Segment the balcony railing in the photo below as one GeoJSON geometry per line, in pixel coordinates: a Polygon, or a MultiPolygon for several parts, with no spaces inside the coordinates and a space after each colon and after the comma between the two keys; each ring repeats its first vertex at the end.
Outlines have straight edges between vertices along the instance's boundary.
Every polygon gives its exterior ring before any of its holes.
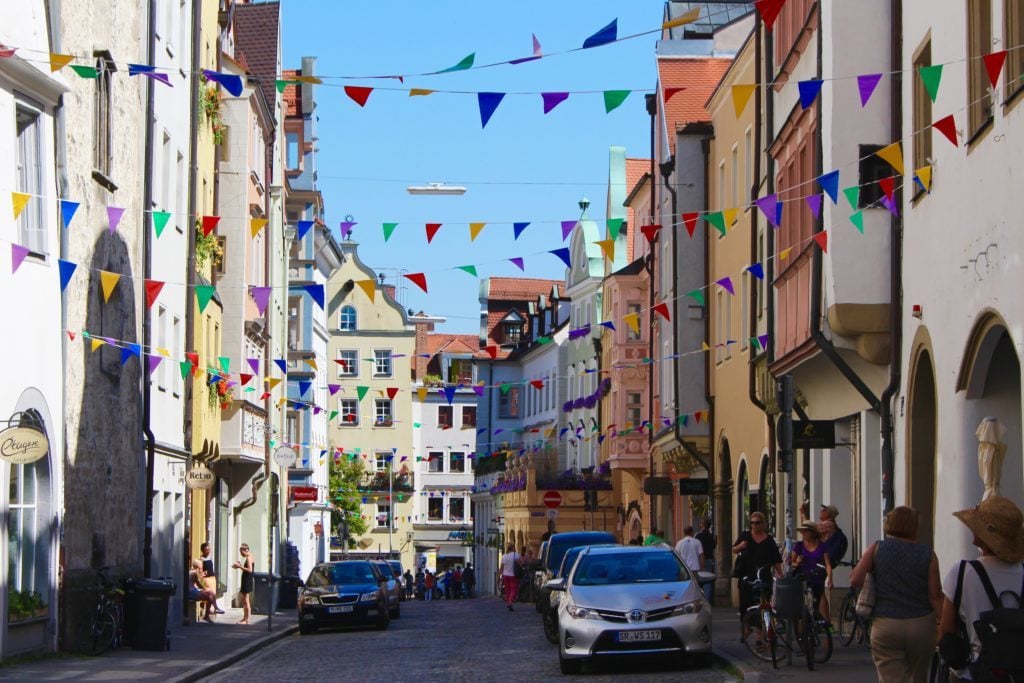
{"type": "MultiPolygon", "coordinates": [[[[360,492],[374,491],[389,491],[389,473],[385,471],[381,472],[372,472],[364,473],[359,482],[357,487],[360,492]]],[[[393,480],[390,484],[391,490],[398,492],[412,492],[414,488],[413,474],[405,472],[393,475],[393,480]]]]}

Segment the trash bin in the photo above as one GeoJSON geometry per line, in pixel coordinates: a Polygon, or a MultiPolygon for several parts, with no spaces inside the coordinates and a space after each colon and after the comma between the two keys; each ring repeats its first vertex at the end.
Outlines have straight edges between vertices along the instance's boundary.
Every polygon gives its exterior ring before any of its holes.
{"type": "Polygon", "coordinates": [[[169,599],[176,591],[175,583],[166,579],[129,579],[124,582],[125,632],[126,638],[135,650],[162,651],[167,650],[169,644],[167,624],[169,599]]]}
{"type": "Polygon", "coordinates": [[[280,576],[275,574],[254,572],[254,592],[250,598],[251,602],[252,613],[257,614],[264,615],[268,614],[268,606],[273,606],[275,610],[278,603],[278,596],[280,576]]]}
{"type": "Polygon", "coordinates": [[[297,609],[297,603],[298,591],[302,582],[299,576],[285,576],[280,579],[279,590],[280,595],[278,602],[278,608],[283,609],[297,609]]]}

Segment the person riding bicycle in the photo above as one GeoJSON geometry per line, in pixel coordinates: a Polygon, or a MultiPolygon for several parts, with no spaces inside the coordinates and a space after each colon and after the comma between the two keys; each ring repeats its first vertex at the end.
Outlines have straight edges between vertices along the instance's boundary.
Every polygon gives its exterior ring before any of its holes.
{"type": "Polygon", "coordinates": [[[832,589],[832,564],[825,546],[820,539],[820,533],[816,524],[810,521],[806,521],[796,528],[801,535],[802,540],[794,545],[790,559],[794,575],[804,577],[812,591],[813,598],[820,616],[829,619],[827,602],[823,598],[826,588],[832,589]]]}
{"type": "Polygon", "coordinates": [[[753,512],[750,516],[750,529],[742,533],[732,548],[732,553],[736,555],[733,576],[739,578],[739,612],[741,619],[748,608],[757,602],[751,587],[745,579],[754,579],[762,567],[771,567],[773,576],[780,576],[782,559],[778,546],[774,538],[767,531],[765,517],[761,512],[753,512]]]}

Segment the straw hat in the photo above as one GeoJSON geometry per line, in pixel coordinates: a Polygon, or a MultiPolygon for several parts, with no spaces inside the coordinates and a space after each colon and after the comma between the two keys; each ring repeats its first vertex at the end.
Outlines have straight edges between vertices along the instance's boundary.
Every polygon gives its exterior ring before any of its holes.
{"type": "Polygon", "coordinates": [[[974,508],[952,513],[962,522],[991,550],[994,555],[1005,562],[1016,563],[1024,561],[1024,516],[1019,508],[1010,500],[1001,496],[991,496],[974,508]]]}
{"type": "Polygon", "coordinates": [[[812,533],[815,535],[820,535],[820,531],[815,523],[809,520],[806,520],[795,529],[799,532],[802,531],[807,531],[812,533]]]}
{"type": "Polygon", "coordinates": [[[820,506],[822,510],[826,510],[830,519],[835,520],[839,516],[839,512],[838,508],[834,505],[830,504],[826,505],[824,504],[820,506]]]}

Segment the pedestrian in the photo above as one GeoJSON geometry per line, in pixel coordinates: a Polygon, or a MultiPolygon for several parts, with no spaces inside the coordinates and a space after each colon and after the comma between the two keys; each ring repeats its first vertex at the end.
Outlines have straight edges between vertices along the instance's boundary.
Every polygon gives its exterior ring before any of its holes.
{"type": "Polygon", "coordinates": [[[405,589],[406,599],[412,599],[414,596],[414,578],[410,570],[406,569],[406,570],[403,576],[405,589]]]}
{"type": "Polygon", "coordinates": [[[675,545],[675,552],[691,572],[696,576],[696,572],[701,570],[703,566],[703,547],[700,542],[694,536],[694,531],[692,526],[686,526],[683,531],[683,538],[675,545]]]}
{"type": "Polygon", "coordinates": [[[880,683],[897,683],[902,682],[927,683],[936,641],[936,627],[942,604],[942,596],[937,557],[930,546],[916,542],[918,527],[918,512],[912,508],[900,505],[886,515],[883,526],[884,537],[868,548],[851,574],[850,582],[853,587],[861,588],[869,571],[873,577],[875,598],[870,637],[872,656],[880,683]]]}
{"type": "Polygon", "coordinates": [[[814,603],[820,617],[830,621],[828,602],[825,598],[826,590],[832,589],[832,566],[821,540],[817,524],[808,519],[796,528],[802,539],[794,545],[790,557],[790,563],[794,570],[795,575],[804,577],[812,592],[814,603]]]}
{"type": "MultiPolygon", "coordinates": [[[[746,611],[755,601],[752,588],[746,581],[757,577],[761,569],[769,568],[771,577],[780,576],[782,559],[778,546],[774,538],[767,531],[765,517],[762,512],[756,511],[750,514],[749,520],[750,528],[742,533],[732,548],[732,553],[736,556],[733,576],[739,576],[739,613],[741,620],[746,611]]],[[[743,633],[743,641],[747,634],[743,633]]]]}
{"type": "MultiPolygon", "coordinates": [[[[200,545],[203,576],[202,579],[202,588],[212,592],[216,597],[217,591],[217,578],[215,572],[215,566],[211,554],[211,546],[207,541],[200,545]]],[[[212,608],[214,614],[224,614],[223,610],[207,601],[204,601],[205,611],[205,616],[209,616],[212,608]]]]}
{"type": "Polygon", "coordinates": [[[462,597],[462,585],[463,573],[460,565],[457,564],[451,576],[452,591],[454,600],[462,597]]]}
{"type": "MultiPolygon", "coordinates": [[[[189,584],[188,595],[190,600],[197,602],[206,602],[217,613],[224,613],[217,607],[217,598],[215,593],[205,588],[203,582],[204,577],[203,575],[202,562],[199,560],[192,560],[191,565],[192,568],[189,575],[189,584]]],[[[214,623],[208,607],[203,620],[209,623],[214,623]]]]}
{"type": "MultiPolygon", "coordinates": [[[[1024,585],[1024,515],[1013,501],[998,495],[992,495],[974,508],[953,513],[972,533],[972,544],[982,551],[976,562],[962,562],[950,567],[942,586],[944,596],[940,627],[944,639],[957,632],[958,620],[965,630],[969,647],[966,665],[954,671],[959,680],[991,680],[992,673],[982,670],[978,659],[982,649],[974,626],[981,613],[993,610],[994,606],[985,585],[986,578],[996,597],[1001,599],[1004,593],[1011,593],[1019,599],[1023,598],[1024,585]],[[954,607],[961,569],[963,565],[961,600],[958,611],[954,607]]],[[[1012,680],[1021,680],[1013,670],[1012,680]]]]}
{"type": "Polygon", "coordinates": [[[417,570],[415,577],[415,582],[416,590],[421,600],[425,600],[425,575],[422,567],[417,570]]]}
{"type": "Polygon", "coordinates": [[[462,574],[462,579],[465,590],[466,598],[474,598],[475,580],[475,571],[471,563],[467,563],[466,567],[462,574]]]}
{"type": "Polygon", "coordinates": [[[834,504],[822,505],[819,514],[819,524],[825,524],[828,530],[829,535],[825,544],[827,552],[834,568],[845,556],[848,549],[848,540],[845,534],[839,526],[836,520],[839,515],[839,510],[834,504]]]}
{"type": "Polygon", "coordinates": [[[241,580],[239,593],[242,605],[243,613],[243,617],[238,623],[244,625],[250,624],[251,606],[250,596],[254,589],[254,572],[255,564],[254,559],[247,544],[242,544],[240,548],[240,553],[242,557],[241,562],[234,562],[232,567],[241,570],[241,580]]]}
{"type": "Polygon", "coordinates": [[[645,546],[657,545],[666,542],[661,531],[658,528],[654,528],[651,533],[644,539],[643,544],[645,546]]]}
{"type": "MultiPolygon", "coordinates": [[[[715,554],[717,544],[717,540],[711,529],[711,521],[708,517],[701,520],[701,531],[696,534],[695,538],[701,543],[703,554],[704,570],[712,573],[716,573],[715,554]]],[[[714,582],[707,582],[703,587],[706,599],[711,604],[714,591],[714,582]]]]}
{"type": "Polygon", "coordinates": [[[516,574],[516,566],[519,562],[521,557],[515,550],[514,544],[509,543],[506,549],[506,553],[501,557],[502,578],[502,582],[504,590],[504,600],[509,611],[514,611],[513,605],[518,591],[518,580],[516,574]]]}
{"type": "Polygon", "coordinates": [[[426,569],[424,579],[425,601],[433,601],[434,592],[436,587],[436,576],[428,569],[426,569]]]}

